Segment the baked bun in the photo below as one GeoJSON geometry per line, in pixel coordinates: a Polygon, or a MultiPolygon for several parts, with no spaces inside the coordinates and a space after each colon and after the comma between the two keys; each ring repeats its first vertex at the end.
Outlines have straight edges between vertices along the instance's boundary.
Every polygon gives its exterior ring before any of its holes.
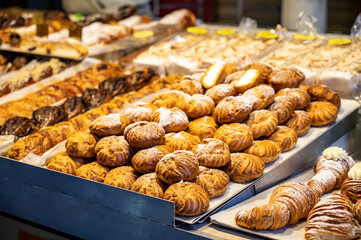
{"type": "Polygon", "coordinates": [[[168,108],[177,107],[183,109],[178,105],[182,105],[187,106],[189,103],[190,99],[190,95],[178,90],[169,90],[171,91],[164,92],[159,94],[152,99],[150,103],[155,106],[159,108],[160,107],[164,107],[168,108]]]}
{"type": "Polygon", "coordinates": [[[221,140],[226,143],[229,147],[230,152],[239,152],[248,147],[252,144],[253,140],[253,135],[251,129],[245,124],[236,123],[232,123],[230,124],[225,124],[220,127],[219,128],[216,132],[214,136],[214,138],[221,140]]]}
{"type": "Polygon", "coordinates": [[[211,198],[216,197],[221,195],[225,193],[230,180],[228,175],[224,172],[218,169],[211,169],[206,167],[200,166],[199,169],[199,173],[194,182],[195,183],[199,185],[208,193],[210,199],[211,198]]]}
{"type": "Polygon", "coordinates": [[[205,138],[213,138],[214,134],[216,131],[218,126],[214,118],[210,116],[205,116],[194,120],[189,123],[187,132],[193,135],[198,136],[201,140],[205,138]]]}
{"type": "Polygon", "coordinates": [[[178,106],[186,113],[189,118],[199,118],[205,116],[211,115],[212,112],[214,108],[214,104],[213,100],[209,97],[204,95],[199,94],[195,94],[189,98],[189,102],[187,102],[183,104],[181,102],[177,103],[182,105],[178,106]]]}
{"type": "Polygon", "coordinates": [[[232,95],[231,97],[227,97],[220,101],[217,105],[214,110],[213,116],[217,122],[221,123],[222,124],[236,122],[241,122],[247,118],[252,109],[254,101],[254,99],[249,98],[241,96],[233,97],[232,95]]]}
{"type": "Polygon", "coordinates": [[[95,157],[95,153],[94,149],[96,144],[97,144],[97,139],[91,133],[83,131],[82,131],[72,134],[67,140],[65,146],[67,154],[73,157],[83,157],[90,158],[95,157]]]}
{"type": "Polygon", "coordinates": [[[164,193],[164,191],[166,188],[166,184],[164,183],[156,177],[156,173],[152,171],[152,173],[145,174],[139,177],[132,185],[132,186],[131,190],[137,192],[147,195],[155,197],[162,198],[164,193]]]}
{"type": "Polygon", "coordinates": [[[121,166],[123,167],[118,167],[113,169],[107,173],[105,177],[104,184],[106,184],[125,189],[130,190],[134,182],[136,181],[137,177],[137,173],[135,169],[133,167],[129,166],[121,166]]]}
{"type": "Polygon", "coordinates": [[[288,95],[286,96],[292,97],[295,104],[295,109],[298,110],[304,109],[304,108],[308,106],[311,101],[311,98],[307,91],[303,89],[299,88],[285,88],[280,90],[276,93],[275,97],[283,95],[288,95]]]}
{"type": "Polygon", "coordinates": [[[160,146],[155,146],[151,148],[144,149],[137,152],[133,157],[131,161],[133,166],[137,171],[141,173],[145,173],[154,172],[155,170],[156,165],[160,160],[163,157],[167,154],[171,152],[171,150],[165,145],[158,145],[160,146]]]}
{"type": "Polygon", "coordinates": [[[165,192],[163,196],[163,200],[164,199],[175,202],[175,215],[180,216],[195,216],[200,214],[206,211],[209,207],[209,198],[208,194],[202,187],[197,184],[188,182],[179,182],[181,183],[176,183],[170,186],[165,192]]]}
{"type": "Polygon", "coordinates": [[[158,145],[160,145],[164,143],[164,138],[165,132],[161,125],[157,123],[153,122],[141,121],[143,122],[138,122],[131,124],[125,128],[124,132],[124,136],[129,143],[131,147],[132,147],[139,150],[139,149],[143,149],[152,147],[158,145]]]}
{"type": "Polygon", "coordinates": [[[254,97],[256,98],[253,105],[253,110],[258,110],[263,109],[270,105],[274,99],[275,93],[274,89],[271,87],[267,85],[263,84],[260,85],[252,88],[246,91],[242,94],[243,97],[247,97],[251,98],[254,97]]]}
{"type": "Polygon", "coordinates": [[[354,203],[361,199],[361,180],[359,179],[353,180],[355,179],[347,178],[343,183],[341,189],[341,193],[351,200],[354,203]]]}
{"type": "Polygon", "coordinates": [[[124,165],[128,163],[132,157],[133,151],[128,143],[123,136],[109,136],[101,139],[95,146],[96,158],[99,163],[106,166],[112,167],[116,167],[124,165]]]}
{"type": "Polygon", "coordinates": [[[309,130],[311,125],[311,117],[309,113],[305,111],[301,110],[295,110],[290,119],[289,118],[285,124],[288,127],[294,130],[297,134],[299,136],[305,135],[309,130]]]}
{"type": "Polygon", "coordinates": [[[218,104],[221,100],[225,98],[225,97],[234,96],[236,95],[236,91],[233,85],[229,84],[219,84],[207,90],[205,95],[209,97],[213,100],[215,104],[218,104]]]}
{"type": "Polygon", "coordinates": [[[75,175],[76,173],[77,166],[76,164],[71,157],[70,158],[66,152],[61,152],[49,158],[46,162],[46,168],[49,169],[60,172],[68,174],[75,175]]]}
{"type": "Polygon", "coordinates": [[[153,113],[151,121],[159,123],[162,126],[166,133],[182,131],[187,129],[189,122],[188,118],[185,112],[180,109],[176,107],[170,109],[162,107],[158,109],[153,113]]]}
{"type": "Polygon", "coordinates": [[[132,123],[143,121],[148,121],[148,122],[152,121],[152,116],[154,112],[158,109],[157,107],[151,104],[141,103],[137,104],[134,104],[130,106],[126,109],[124,114],[130,121],[132,123]]]}
{"type": "Polygon", "coordinates": [[[295,68],[283,68],[285,69],[276,70],[271,73],[268,78],[268,83],[277,91],[284,88],[295,88],[299,86],[304,80],[305,76],[302,72],[295,68]]]}
{"type": "Polygon", "coordinates": [[[283,95],[275,98],[273,102],[269,107],[268,110],[269,110],[276,113],[277,115],[279,124],[281,124],[285,122],[288,118],[290,118],[293,113],[295,109],[295,105],[291,98],[285,95],[283,95]]]}
{"type": "Polygon", "coordinates": [[[270,136],[275,130],[278,125],[278,118],[276,113],[268,110],[257,110],[252,112],[251,112],[248,118],[245,122],[245,124],[251,129],[254,138],[258,138],[264,136],[270,136]]]}
{"type": "Polygon", "coordinates": [[[110,114],[99,118],[95,120],[90,124],[89,129],[91,133],[96,135],[102,137],[113,135],[119,135],[123,134],[124,129],[130,124],[130,122],[128,118],[119,114],[110,114]]]}
{"type": "Polygon", "coordinates": [[[255,69],[259,71],[260,74],[258,78],[259,83],[267,83],[268,79],[268,76],[272,73],[273,69],[269,66],[265,64],[259,63],[254,63],[247,65],[245,68],[245,70],[251,69],[255,69]]]}
{"type": "Polygon", "coordinates": [[[194,152],[197,157],[200,166],[203,166],[215,168],[221,167],[225,165],[229,162],[230,158],[230,153],[228,145],[222,141],[218,139],[210,138],[205,138],[207,139],[203,139],[202,143],[195,147],[194,152]]]}
{"type": "Polygon", "coordinates": [[[339,95],[335,92],[331,90],[328,86],[322,85],[313,85],[307,89],[307,91],[311,97],[311,100],[314,101],[327,101],[332,103],[339,109],[341,105],[341,100],[339,95]]]}
{"type": "Polygon", "coordinates": [[[80,167],[76,170],[76,175],[79,177],[95,181],[100,182],[104,182],[105,177],[108,172],[109,172],[109,168],[102,165],[95,161],[84,165],[80,167]]]}
{"type": "Polygon", "coordinates": [[[314,102],[311,102],[309,106],[305,110],[310,114],[311,118],[311,125],[314,126],[324,126],[329,124],[335,121],[337,117],[338,110],[337,106],[336,106],[330,102],[326,101],[318,101],[314,102]]]}
{"type": "Polygon", "coordinates": [[[257,156],[251,154],[245,153],[231,153],[231,159],[228,163],[223,169],[228,174],[232,181],[242,183],[251,181],[258,178],[263,174],[265,167],[265,163],[257,156]]]}
{"type": "Polygon", "coordinates": [[[298,137],[296,132],[292,129],[288,127],[284,126],[278,126],[275,131],[268,139],[269,140],[277,142],[281,147],[282,152],[287,151],[291,149],[296,145],[298,137]]]}
{"type": "Polygon", "coordinates": [[[358,224],[361,224],[361,200],[358,200],[354,205],[354,211],[356,220],[360,223],[358,224]]]}
{"type": "Polygon", "coordinates": [[[243,152],[248,153],[257,156],[265,163],[269,163],[275,161],[278,157],[281,152],[281,148],[279,144],[276,142],[269,140],[261,140],[257,141],[254,141],[252,145],[243,152]]]}
{"type": "Polygon", "coordinates": [[[194,180],[198,173],[199,165],[195,155],[192,152],[184,150],[178,150],[174,152],[166,155],[157,163],[155,171],[158,178],[168,184],[172,184],[183,180],[186,181],[190,181],[194,180]]]}
{"type": "Polygon", "coordinates": [[[201,83],[198,81],[189,79],[185,79],[181,81],[173,84],[172,84],[171,88],[172,90],[176,90],[184,92],[190,95],[199,94],[203,94],[204,92],[204,90],[201,83]]]}
{"type": "Polygon", "coordinates": [[[182,132],[172,133],[167,133],[165,136],[165,145],[169,147],[170,149],[175,150],[187,150],[192,151],[192,150],[196,145],[200,143],[200,140],[198,136],[195,136],[187,132],[181,131],[182,132]]]}

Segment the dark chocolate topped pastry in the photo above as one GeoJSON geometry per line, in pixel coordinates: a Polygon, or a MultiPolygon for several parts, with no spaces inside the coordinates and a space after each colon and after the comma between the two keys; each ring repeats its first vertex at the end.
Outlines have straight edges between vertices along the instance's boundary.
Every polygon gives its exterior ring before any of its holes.
{"type": "Polygon", "coordinates": [[[18,56],[16,57],[15,57],[13,61],[13,65],[14,65],[16,69],[19,69],[27,64],[28,62],[27,58],[23,56],[18,56]]]}
{"type": "Polygon", "coordinates": [[[33,116],[32,116],[39,128],[40,129],[44,127],[53,125],[61,121],[66,119],[67,116],[64,110],[61,106],[47,106],[39,109],[33,112],[33,116]]]}
{"type": "Polygon", "coordinates": [[[145,69],[141,71],[138,71],[134,74],[133,74],[126,76],[126,80],[129,85],[130,85],[131,89],[135,91],[138,90],[144,86],[156,75],[155,71],[149,68],[150,69],[145,69]]]}
{"type": "Polygon", "coordinates": [[[125,77],[124,76],[122,77],[117,77],[109,78],[105,80],[101,83],[99,84],[98,88],[101,89],[107,90],[113,97],[124,93],[129,89],[129,85],[127,82],[125,77]]]}
{"type": "Polygon", "coordinates": [[[2,127],[1,131],[1,135],[14,135],[18,137],[22,137],[31,134],[34,130],[38,129],[36,125],[35,120],[23,117],[14,117],[7,120],[2,127]]]}
{"type": "Polygon", "coordinates": [[[98,107],[104,103],[108,102],[111,98],[111,97],[110,93],[106,90],[102,89],[92,89],[88,88],[83,92],[82,97],[82,99],[85,104],[85,106],[89,109],[97,108],[98,107]]]}
{"type": "Polygon", "coordinates": [[[70,119],[86,111],[86,108],[83,102],[82,103],[82,98],[77,96],[76,96],[69,98],[61,105],[67,115],[67,118],[70,119]]]}

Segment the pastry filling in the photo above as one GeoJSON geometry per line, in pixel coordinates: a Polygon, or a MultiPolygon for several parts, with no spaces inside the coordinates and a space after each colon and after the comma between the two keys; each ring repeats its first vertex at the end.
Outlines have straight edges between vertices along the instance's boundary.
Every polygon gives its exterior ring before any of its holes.
{"type": "Polygon", "coordinates": [[[348,155],[346,151],[341,148],[334,146],[335,147],[330,147],[324,150],[322,156],[328,159],[331,159],[336,161],[341,160],[346,160],[348,157],[348,155]]]}
{"type": "Polygon", "coordinates": [[[361,163],[358,163],[356,164],[349,170],[348,175],[349,178],[355,180],[361,180],[361,163]]]}
{"type": "Polygon", "coordinates": [[[254,69],[250,69],[246,71],[245,71],[237,81],[236,86],[236,87],[243,86],[254,83],[257,79],[259,77],[260,73],[258,70],[254,69]]]}
{"type": "Polygon", "coordinates": [[[203,87],[208,88],[210,88],[218,84],[219,80],[220,77],[225,67],[225,64],[222,62],[219,62],[215,63],[208,68],[206,73],[203,77],[201,82],[202,82],[203,87]]]}

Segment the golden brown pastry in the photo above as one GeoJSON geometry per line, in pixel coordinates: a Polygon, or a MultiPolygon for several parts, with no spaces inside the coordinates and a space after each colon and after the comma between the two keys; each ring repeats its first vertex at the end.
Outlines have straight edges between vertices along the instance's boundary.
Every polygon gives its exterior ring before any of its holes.
{"type": "Polygon", "coordinates": [[[245,124],[236,123],[233,123],[229,124],[225,124],[220,127],[219,128],[216,132],[214,136],[214,138],[219,139],[226,143],[229,147],[230,152],[239,152],[248,147],[253,143],[253,135],[251,129],[245,124]]]}
{"type": "Polygon", "coordinates": [[[143,149],[163,144],[164,142],[164,138],[165,132],[161,125],[157,123],[153,122],[149,122],[143,121],[141,122],[137,122],[129,125],[125,128],[124,132],[124,136],[129,143],[131,147],[135,148],[136,149],[143,149]]]}
{"type": "Polygon", "coordinates": [[[138,103],[130,106],[126,109],[124,114],[130,121],[132,123],[143,121],[148,121],[148,122],[152,121],[152,116],[155,111],[155,110],[159,109],[157,107],[151,104],[142,103],[138,103]]]}
{"type": "Polygon", "coordinates": [[[197,157],[200,166],[210,167],[215,168],[221,167],[227,164],[230,160],[230,153],[228,145],[222,141],[218,139],[211,138],[207,138],[202,140],[202,143],[195,147],[193,152],[194,152],[197,157]]]}
{"type": "Polygon", "coordinates": [[[75,157],[84,157],[88,158],[95,157],[95,152],[94,150],[97,143],[97,141],[96,137],[92,134],[88,132],[83,131],[81,132],[77,132],[70,136],[67,140],[65,145],[66,151],[70,156],[75,157]]]}
{"type": "Polygon", "coordinates": [[[286,96],[292,97],[295,104],[295,109],[298,110],[304,109],[304,108],[308,106],[311,101],[311,98],[307,91],[303,89],[299,88],[285,88],[278,91],[275,96],[276,97],[283,95],[288,95],[286,96]]]}
{"type": "Polygon", "coordinates": [[[269,163],[275,161],[278,157],[281,152],[281,148],[279,144],[276,142],[269,140],[261,140],[257,141],[254,141],[252,145],[248,148],[243,151],[246,153],[252,154],[256,156],[257,156],[265,163],[269,163]]]}
{"type": "Polygon", "coordinates": [[[251,98],[240,96],[235,97],[231,96],[232,97],[227,97],[220,101],[215,108],[213,114],[213,116],[217,122],[222,124],[236,122],[241,122],[247,118],[252,109],[254,101],[254,98],[251,98]]]}
{"type": "Polygon", "coordinates": [[[263,174],[265,167],[265,163],[257,156],[251,154],[245,153],[231,153],[231,159],[228,163],[223,169],[228,174],[232,181],[242,183],[251,181],[258,178],[263,174]]]}
{"type": "Polygon", "coordinates": [[[277,91],[283,88],[295,88],[299,86],[304,80],[305,79],[305,75],[299,70],[295,68],[283,68],[285,69],[276,70],[271,73],[268,77],[268,83],[277,91]]]}
{"type": "Polygon", "coordinates": [[[348,177],[343,183],[341,187],[341,193],[347,197],[354,203],[361,199],[361,163],[357,163],[350,169],[348,173],[348,177]]]}
{"type": "Polygon", "coordinates": [[[263,84],[260,85],[252,88],[246,91],[242,94],[242,96],[252,98],[250,97],[254,97],[256,98],[253,105],[253,110],[259,110],[265,108],[271,104],[274,99],[275,93],[274,89],[271,87],[267,85],[263,84]]]}
{"type": "Polygon", "coordinates": [[[224,79],[226,75],[225,70],[225,63],[220,61],[209,66],[205,73],[201,78],[201,83],[204,88],[207,89],[211,88],[216,85],[220,83],[224,79]]]}
{"type": "Polygon", "coordinates": [[[361,221],[361,200],[358,200],[354,205],[354,210],[355,218],[358,222],[360,225],[361,221]]]}
{"type": "Polygon", "coordinates": [[[172,108],[167,108],[161,107],[154,112],[152,116],[151,121],[159,123],[162,126],[166,133],[183,131],[187,129],[189,122],[188,118],[185,112],[180,109],[176,107],[172,108]]]}
{"type": "Polygon", "coordinates": [[[314,126],[324,126],[330,124],[335,121],[337,117],[338,109],[335,105],[330,102],[326,101],[317,101],[315,102],[311,102],[307,108],[306,107],[306,111],[310,114],[311,118],[311,125],[314,126]]]}
{"type": "Polygon", "coordinates": [[[242,93],[251,88],[259,84],[260,83],[261,73],[256,69],[250,69],[252,68],[249,69],[241,72],[243,73],[238,75],[235,74],[233,79],[232,84],[238,93],[242,93]]]}
{"type": "Polygon", "coordinates": [[[175,150],[187,150],[192,151],[194,147],[195,146],[200,143],[200,141],[199,137],[191,134],[187,132],[181,131],[182,132],[173,133],[169,133],[165,135],[165,145],[169,147],[170,149],[175,150]]]}
{"type": "Polygon", "coordinates": [[[61,152],[49,158],[46,162],[46,168],[49,169],[60,172],[69,174],[74,175],[76,174],[76,169],[78,168],[76,164],[71,157],[70,158],[66,152],[61,152]]]}
{"type": "Polygon", "coordinates": [[[190,99],[190,95],[178,90],[171,90],[159,94],[152,99],[150,103],[155,106],[159,108],[160,107],[164,107],[168,108],[177,107],[183,110],[179,105],[185,105],[189,104],[190,99]]]}
{"type": "Polygon", "coordinates": [[[228,175],[224,172],[218,169],[211,169],[206,167],[200,166],[199,169],[199,173],[194,182],[195,183],[199,185],[208,193],[210,199],[211,198],[216,197],[221,195],[225,193],[230,180],[228,175]]]}
{"type": "Polygon", "coordinates": [[[164,193],[164,191],[166,188],[166,184],[156,177],[156,173],[152,171],[152,173],[145,174],[139,177],[132,185],[132,186],[131,190],[137,192],[151,196],[162,198],[164,193]]]}
{"type": "Polygon", "coordinates": [[[95,161],[84,165],[80,167],[76,170],[76,175],[83,178],[99,182],[104,182],[105,177],[109,171],[108,167],[103,166],[97,162],[95,161]]]}
{"type": "Polygon", "coordinates": [[[111,114],[98,118],[91,123],[89,127],[89,129],[91,133],[96,135],[102,137],[113,135],[119,135],[123,134],[124,130],[130,123],[129,119],[126,117],[120,114],[111,114]]]}
{"type": "Polygon", "coordinates": [[[204,90],[201,83],[198,81],[189,79],[185,79],[178,82],[172,84],[171,88],[172,90],[176,90],[184,92],[190,95],[199,94],[203,94],[204,92],[204,90]]]}
{"type": "Polygon", "coordinates": [[[189,123],[187,131],[188,132],[193,135],[198,136],[201,140],[205,138],[213,138],[214,134],[217,130],[218,126],[216,122],[213,117],[209,116],[205,116],[194,120],[190,122],[189,123]]]}
{"type": "Polygon", "coordinates": [[[183,180],[186,181],[190,181],[194,180],[198,173],[199,169],[199,165],[195,155],[192,152],[184,150],[178,150],[164,156],[157,164],[155,170],[157,177],[163,181],[168,184],[172,184],[183,180]]]}
{"type": "Polygon", "coordinates": [[[180,102],[178,103],[178,107],[184,111],[190,119],[191,118],[199,118],[205,116],[211,115],[212,112],[214,108],[214,104],[213,100],[209,97],[204,95],[198,94],[194,94],[196,95],[192,95],[189,99],[189,102],[182,103],[180,102]]]}
{"type": "Polygon", "coordinates": [[[265,64],[259,63],[254,63],[247,65],[245,68],[245,70],[251,69],[255,69],[259,71],[260,72],[259,79],[258,79],[260,83],[267,83],[268,79],[268,76],[272,73],[273,69],[269,66],[265,64]]]}
{"type": "Polygon", "coordinates": [[[155,170],[156,165],[162,157],[171,152],[171,150],[165,145],[158,145],[160,146],[155,146],[151,148],[144,149],[137,152],[133,157],[131,161],[133,166],[138,172],[143,173],[147,173],[154,172],[155,170]]]}
{"type": "Polygon", "coordinates": [[[286,126],[294,130],[297,134],[299,136],[305,135],[309,130],[311,126],[311,117],[309,113],[305,111],[301,110],[295,110],[290,119],[288,119],[285,123],[286,126]]]}
{"type": "Polygon", "coordinates": [[[290,118],[293,113],[295,109],[295,105],[291,98],[286,95],[282,95],[275,98],[273,102],[269,107],[268,110],[272,111],[276,113],[278,117],[278,121],[280,125],[281,124],[285,122],[288,118],[290,118]]]}
{"type": "Polygon", "coordinates": [[[188,182],[180,182],[172,185],[164,192],[163,198],[167,200],[175,202],[175,214],[178,216],[195,216],[200,214],[206,211],[209,207],[209,198],[208,194],[202,187],[197,184],[188,182]]]}
{"type": "Polygon", "coordinates": [[[225,97],[234,96],[236,95],[236,91],[233,85],[229,84],[219,84],[207,90],[205,95],[209,97],[213,100],[215,104],[218,104],[221,100],[225,98],[225,97]]]}
{"type": "Polygon", "coordinates": [[[278,126],[275,131],[268,139],[269,140],[276,142],[280,145],[282,152],[287,151],[291,149],[296,145],[298,138],[297,133],[292,129],[288,127],[284,126],[278,126]]]}
{"type": "Polygon", "coordinates": [[[305,230],[305,239],[355,239],[361,236],[360,226],[354,218],[353,205],[351,201],[344,196],[336,193],[326,197],[320,201],[313,207],[308,216],[307,220],[307,224],[305,230]]]}
{"type": "Polygon", "coordinates": [[[328,86],[322,85],[313,85],[307,89],[307,91],[311,97],[311,100],[314,101],[327,101],[332,103],[339,109],[341,105],[341,100],[339,95],[335,92],[331,90],[328,86]]]}
{"type": "Polygon", "coordinates": [[[123,167],[118,167],[113,169],[107,173],[104,180],[104,184],[106,184],[129,190],[131,189],[133,184],[136,180],[137,178],[137,174],[134,168],[130,166],[121,166],[123,167]]]}
{"type": "Polygon", "coordinates": [[[245,122],[245,124],[251,129],[254,138],[258,138],[264,136],[269,136],[275,131],[277,126],[278,126],[278,117],[276,113],[268,110],[258,110],[251,112],[248,118],[245,122]]]}

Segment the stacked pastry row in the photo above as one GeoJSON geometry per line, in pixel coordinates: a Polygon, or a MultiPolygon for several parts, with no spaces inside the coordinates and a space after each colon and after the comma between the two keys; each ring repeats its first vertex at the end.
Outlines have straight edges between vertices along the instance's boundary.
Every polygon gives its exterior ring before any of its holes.
{"type": "Polygon", "coordinates": [[[26,57],[22,56],[13,56],[9,54],[0,54],[0,76],[1,76],[7,73],[17,70],[21,68],[27,64],[29,60],[26,57]]]}

